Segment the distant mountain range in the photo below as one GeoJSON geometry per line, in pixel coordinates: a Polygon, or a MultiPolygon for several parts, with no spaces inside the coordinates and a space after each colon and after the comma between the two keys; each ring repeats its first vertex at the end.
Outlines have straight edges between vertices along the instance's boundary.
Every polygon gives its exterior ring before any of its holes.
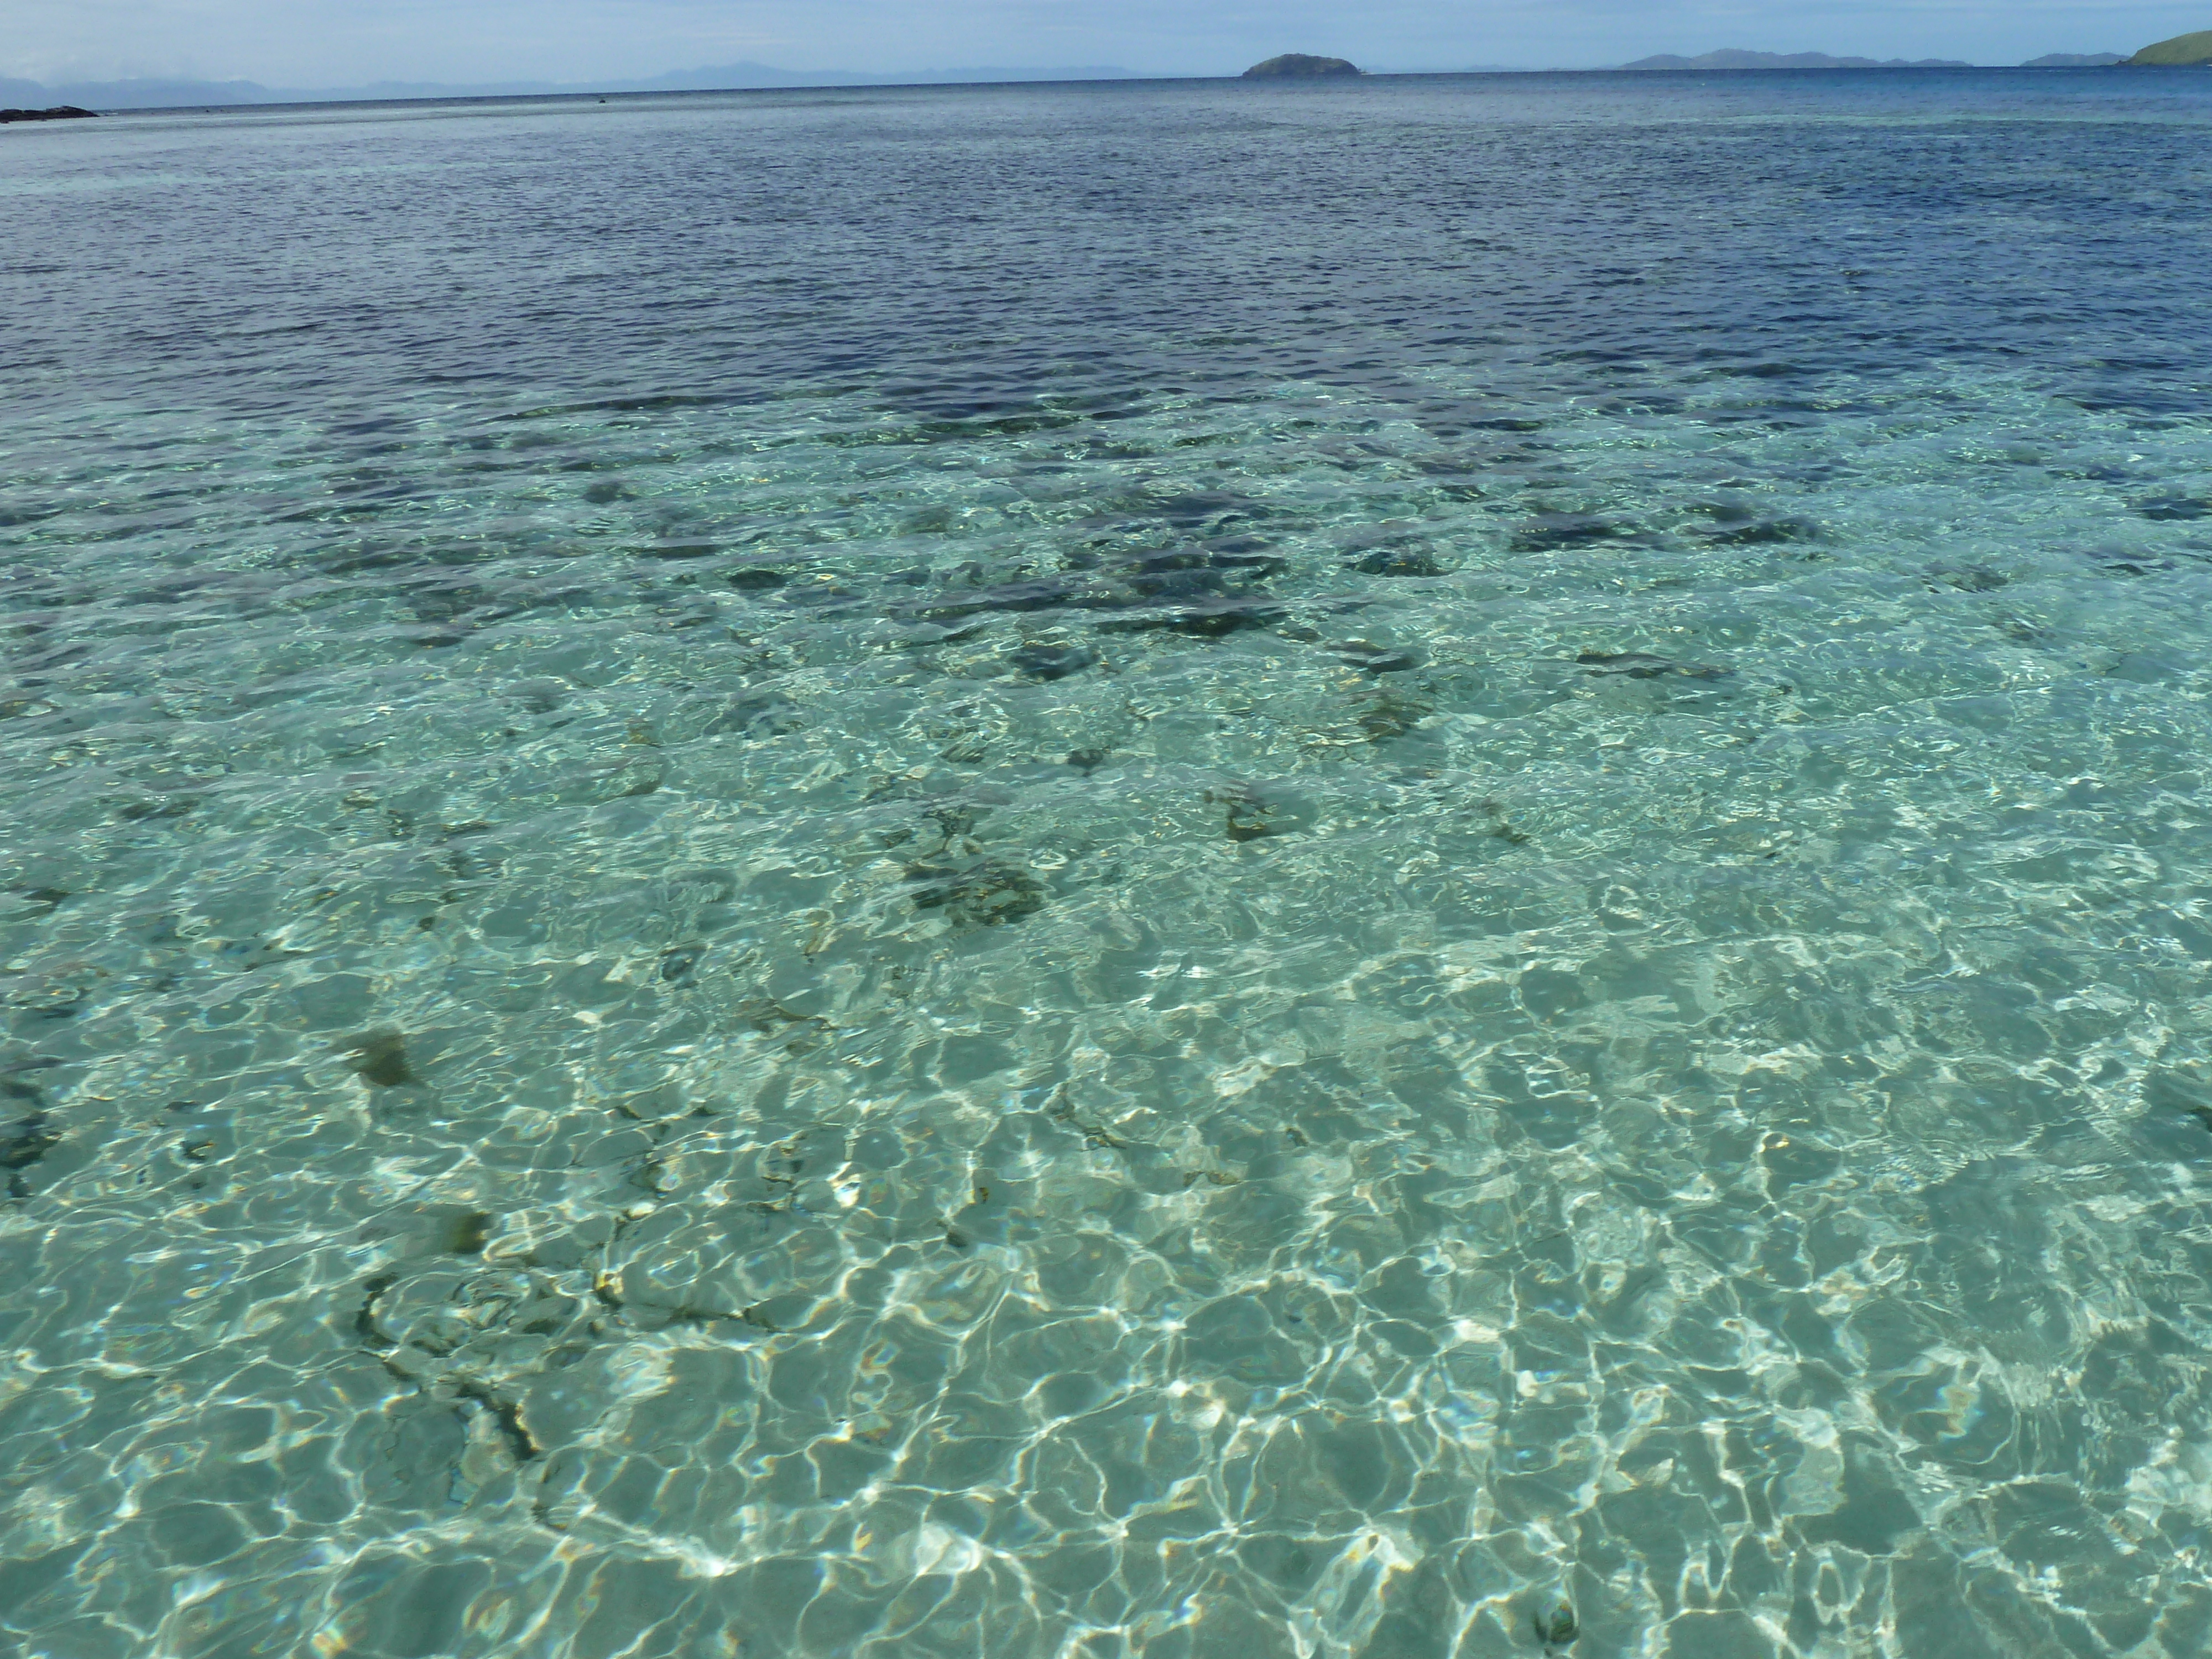
{"type": "Polygon", "coordinates": [[[1136,70],[1096,65],[1028,69],[982,66],[897,75],[872,75],[844,71],[790,71],[753,62],[668,73],[647,79],[614,79],[571,83],[520,82],[473,84],[382,82],[357,87],[307,89],[274,88],[247,81],[142,79],[52,85],[0,76],[0,104],[28,106],[70,103],[107,110],[493,96],[568,95],[605,94],[1143,78],[1136,70]]]}
{"type": "MultiPolygon", "coordinates": [[[[1814,52],[1782,54],[1740,50],[1721,50],[1691,58],[1664,54],[1647,58],[1620,66],[1627,70],[1740,70],[1759,69],[1906,69],[1967,68],[1974,66],[1959,60],[1880,60],[1814,52]]],[[[2021,68],[2074,68],[2107,67],[2125,64],[2201,62],[2203,58],[2176,55],[2153,57],[2148,54],[2194,50],[2192,43],[2200,43],[2205,56],[2212,56],[2212,32],[2200,36],[2188,36],[2150,48],[2131,58],[2120,53],[2051,53],[2024,63],[2021,68]]]]}
{"type": "MultiPolygon", "coordinates": [[[[749,61],[646,77],[573,82],[511,82],[464,84],[387,81],[352,87],[305,89],[271,87],[244,80],[142,79],[50,84],[0,76],[0,106],[40,107],[67,104],[108,111],[470,97],[584,95],[606,94],[1132,79],[1147,78],[1143,72],[1108,65],[1022,68],[977,66],[890,75],[838,70],[793,71],[749,61]]],[[[1687,57],[1661,53],[1620,66],[1630,70],[1944,69],[1974,67],[1959,59],[1884,60],[1813,52],[1787,54],[1729,49],[1687,57]]],[[[2116,53],[2048,54],[2021,67],[2077,68],[2131,64],[2189,64],[2212,62],[2212,31],[2161,42],[2129,58],[2116,53]]],[[[1464,72],[1504,72],[1506,66],[1479,64],[1464,72]]]]}
{"type": "Polygon", "coordinates": [[[1628,70],[1737,70],[1764,69],[1901,69],[1969,68],[1974,65],[1958,60],[1880,60],[1855,57],[1838,57],[1816,52],[1783,54],[1725,48],[1691,58],[1664,54],[1645,58],[1620,66],[1628,70]]]}

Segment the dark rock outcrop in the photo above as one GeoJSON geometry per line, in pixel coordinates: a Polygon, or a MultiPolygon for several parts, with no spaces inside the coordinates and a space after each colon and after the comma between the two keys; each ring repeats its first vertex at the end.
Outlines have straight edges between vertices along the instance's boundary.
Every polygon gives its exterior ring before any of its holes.
{"type": "Polygon", "coordinates": [[[38,121],[80,118],[96,118],[96,112],[72,106],[64,105],[40,110],[10,108],[0,109],[0,124],[24,121],[38,121]]]}
{"type": "Polygon", "coordinates": [[[1311,78],[1359,76],[1364,72],[1345,59],[1289,52],[1274,57],[1245,70],[1242,78],[1311,78]]]}

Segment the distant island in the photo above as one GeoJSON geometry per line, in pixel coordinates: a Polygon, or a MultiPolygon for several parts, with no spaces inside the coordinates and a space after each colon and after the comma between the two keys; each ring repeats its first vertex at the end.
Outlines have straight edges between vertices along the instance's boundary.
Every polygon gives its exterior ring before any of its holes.
{"type": "Polygon", "coordinates": [[[2185,34],[2143,48],[2125,61],[2130,66],[2212,66],[2212,29],[2185,34]]]}
{"type": "Polygon", "coordinates": [[[205,108],[276,104],[495,97],[574,97],[602,94],[1132,79],[1143,78],[1137,71],[1106,65],[1035,68],[974,66],[895,74],[869,74],[846,70],[793,71],[750,61],[637,78],[607,78],[573,82],[518,82],[471,83],[386,82],[346,87],[308,88],[276,88],[242,80],[223,82],[145,78],[108,82],[42,83],[0,76],[0,103],[88,106],[95,110],[205,108]]]}
{"type": "MultiPolygon", "coordinates": [[[[1812,52],[1785,54],[1731,49],[1711,52],[1692,58],[1662,53],[1621,65],[1626,70],[1963,69],[1974,66],[1959,60],[1883,60],[1812,52]]],[[[2212,66],[2212,29],[2186,34],[2146,47],[2130,56],[2116,53],[2051,53],[2027,61],[2020,67],[2044,69],[2129,66],[2212,66]]]]}
{"type": "MultiPolygon", "coordinates": [[[[1026,68],[979,66],[895,73],[788,70],[750,61],[635,78],[611,78],[570,82],[520,82],[466,84],[386,82],[343,88],[285,88],[248,82],[146,78],[100,82],[45,83],[0,76],[0,124],[83,118],[106,111],[328,102],[498,97],[576,97],[599,94],[1141,79],[1144,72],[1106,65],[1026,68]]],[[[1662,53],[1619,66],[1634,71],[1674,70],[1963,69],[1973,66],[1955,59],[1883,60],[1814,52],[1780,53],[1729,49],[1688,57],[1662,53]]],[[[2050,53],[2020,67],[2049,69],[2155,66],[2212,67],[2212,29],[2155,43],[2130,56],[2113,53],[2050,53]]],[[[1244,79],[1362,78],[1367,72],[1343,58],[1287,52],[1243,70],[1244,79]]],[[[1460,72],[1504,72],[1506,66],[1481,64],[1460,72]]]]}
{"type": "Polygon", "coordinates": [[[1357,66],[1341,58],[1289,52],[1267,59],[1243,71],[1242,78],[1304,78],[1360,76],[1363,72],[1357,66]]]}
{"type": "Polygon", "coordinates": [[[1816,52],[1783,54],[1724,48],[1690,58],[1665,53],[1646,58],[1620,66],[1626,70],[1944,69],[1971,68],[1974,65],[1958,60],[1879,60],[1854,57],[1838,57],[1816,52]]]}

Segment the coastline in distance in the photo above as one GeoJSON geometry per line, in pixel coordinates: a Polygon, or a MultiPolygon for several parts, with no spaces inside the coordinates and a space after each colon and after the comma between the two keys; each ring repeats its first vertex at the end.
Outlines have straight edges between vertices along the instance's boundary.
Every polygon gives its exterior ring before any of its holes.
{"type": "Polygon", "coordinates": [[[571,82],[522,81],[479,83],[384,82],[345,88],[277,88],[244,80],[219,81],[146,77],[99,82],[40,82],[0,76],[0,102],[25,106],[68,103],[112,111],[489,97],[576,96],[591,94],[1066,81],[1141,79],[1140,72],[1110,65],[1061,66],[1037,69],[976,66],[892,75],[839,70],[799,71],[743,61],[641,78],[615,78],[571,82]]]}
{"type": "MultiPolygon", "coordinates": [[[[1724,48],[1692,57],[1661,53],[1620,65],[1624,70],[1956,69],[1976,67],[1959,59],[1884,60],[1810,52],[1788,54],[1724,48]]],[[[2118,53],[2049,53],[2025,62],[2019,67],[2040,69],[2130,66],[2212,66],[2212,29],[2178,36],[2145,47],[2130,56],[2118,53]]]]}
{"type": "Polygon", "coordinates": [[[2126,60],[2130,66],[2189,67],[2212,66],[2212,29],[2180,35],[2145,47],[2126,60]]]}
{"type": "MultiPolygon", "coordinates": [[[[350,88],[289,88],[248,82],[148,77],[102,82],[51,83],[0,76],[0,101],[10,121],[52,118],[52,109],[139,110],[199,106],[608,94],[1146,78],[1145,72],[1109,65],[1064,66],[1048,69],[975,67],[896,74],[788,70],[747,61],[645,77],[572,82],[519,82],[477,84],[386,82],[350,88]]],[[[1618,66],[1623,70],[1959,69],[1975,67],[1959,59],[1882,60],[1818,52],[1782,53],[1725,48],[1692,57],[1660,53],[1618,66]]],[[[2018,66],[2039,69],[2212,66],[2212,30],[2203,30],[2153,44],[2134,53],[2049,53],[2018,66]]],[[[1352,77],[1369,73],[1342,58],[1288,52],[1250,67],[1243,79],[1352,77]]],[[[1510,73],[1516,66],[1480,64],[1452,73],[1510,73]]],[[[1436,73],[1423,68],[1395,72],[1436,73]]]]}
{"type": "Polygon", "coordinates": [[[1626,70],[1730,70],[1750,69],[1899,69],[1970,68],[1975,66],[1960,60],[1881,60],[1856,57],[1839,57],[1817,52],[1786,54],[1724,48],[1692,58],[1661,53],[1621,65],[1626,70]]]}

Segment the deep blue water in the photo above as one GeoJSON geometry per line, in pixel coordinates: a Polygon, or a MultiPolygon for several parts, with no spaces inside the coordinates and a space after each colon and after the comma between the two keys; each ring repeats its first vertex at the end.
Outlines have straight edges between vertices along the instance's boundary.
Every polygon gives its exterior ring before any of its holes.
{"type": "Polygon", "coordinates": [[[2193,1659],[2212,1647],[2212,76],[2190,71],[1889,72],[929,88],[131,115],[0,132],[0,1632],[37,1659],[534,1658],[1413,1659],[1552,1653],[1682,1659],[2193,1659]]]}

